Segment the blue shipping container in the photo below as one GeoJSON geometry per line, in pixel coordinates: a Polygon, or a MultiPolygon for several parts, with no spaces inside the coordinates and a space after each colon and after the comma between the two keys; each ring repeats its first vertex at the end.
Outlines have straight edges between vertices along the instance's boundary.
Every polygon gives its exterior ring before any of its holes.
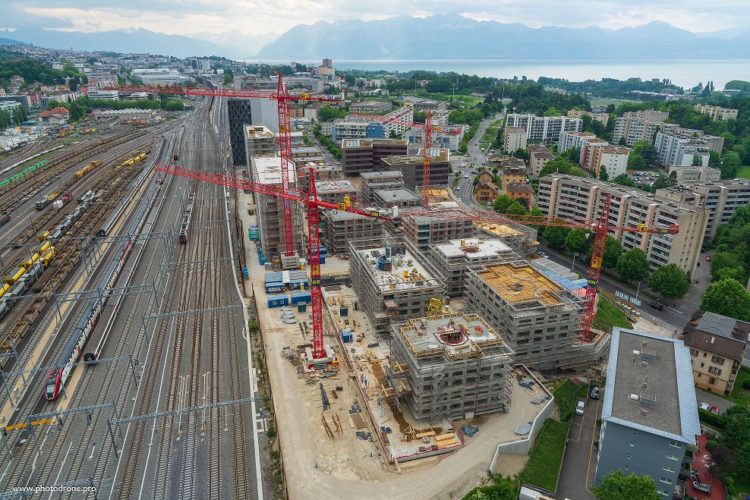
{"type": "Polygon", "coordinates": [[[349,343],[353,341],[353,332],[350,330],[346,330],[342,331],[342,341],[345,343],[349,343]]]}
{"type": "Polygon", "coordinates": [[[296,292],[291,295],[291,304],[309,303],[311,301],[311,297],[310,292],[296,292]]]}
{"type": "Polygon", "coordinates": [[[248,279],[249,277],[249,270],[247,266],[248,265],[246,265],[242,267],[243,278],[248,279]]]}
{"type": "Polygon", "coordinates": [[[289,304],[289,297],[286,295],[268,295],[268,306],[272,308],[277,307],[285,306],[289,304]]]}

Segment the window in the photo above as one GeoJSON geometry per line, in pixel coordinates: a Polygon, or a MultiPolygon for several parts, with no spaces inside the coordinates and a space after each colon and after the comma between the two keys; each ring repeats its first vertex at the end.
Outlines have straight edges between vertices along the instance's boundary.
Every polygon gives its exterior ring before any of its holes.
{"type": "Polygon", "coordinates": [[[711,359],[712,362],[718,364],[723,364],[725,360],[722,357],[714,355],[711,359]]]}
{"type": "Polygon", "coordinates": [[[628,445],[632,448],[635,447],[635,443],[632,443],[632,442],[628,445]]]}
{"type": "Polygon", "coordinates": [[[671,455],[666,455],[666,457],[665,458],[669,460],[677,461],[680,459],[675,455],[669,454],[671,455]]]}
{"type": "Polygon", "coordinates": [[[628,459],[632,459],[632,454],[627,454],[626,457],[628,459]]]}
{"type": "Polygon", "coordinates": [[[669,466],[665,466],[664,465],[663,470],[667,472],[673,473],[676,471],[675,467],[669,466]]]}
{"type": "Polygon", "coordinates": [[[660,482],[667,484],[671,484],[672,483],[671,479],[669,479],[665,477],[661,477],[660,480],[660,482]]]}
{"type": "Polygon", "coordinates": [[[716,383],[716,379],[714,377],[710,377],[708,383],[710,384],[714,384],[716,383]]]}
{"type": "Polygon", "coordinates": [[[670,444],[671,447],[679,448],[681,447],[680,443],[679,443],[675,441],[671,441],[670,444]]]}
{"type": "Polygon", "coordinates": [[[696,357],[698,355],[698,351],[695,349],[691,347],[690,350],[691,356],[696,357]]]}
{"type": "Polygon", "coordinates": [[[722,371],[722,370],[716,367],[712,366],[711,365],[708,369],[708,372],[712,374],[720,376],[722,371]]]}

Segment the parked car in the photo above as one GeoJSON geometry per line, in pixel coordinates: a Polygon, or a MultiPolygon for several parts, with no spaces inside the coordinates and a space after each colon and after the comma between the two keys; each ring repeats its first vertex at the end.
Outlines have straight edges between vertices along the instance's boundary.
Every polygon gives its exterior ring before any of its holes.
{"type": "Polygon", "coordinates": [[[710,411],[710,406],[708,403],[704,402],[703,402],[699,404],[699,409],[706,411],[710,411]]]}
{"type": "Polygon", "coordinates": [[[548,254],[547,254],[543,252],[539,251],[540,252],[537,252],[540,257],[545,258],[549,258],[548,254]]]}
{"type": "Polygon", "coordinates": [[[708,255],[705,257],[705,261],[707,262],[711,262],[711,257],[712,256],[708,255]]]}
{"type": "Polygon", "coordinates": [[[590,398],[596,400],[600,399],[599,398],[600,388],[597,386],[593,386],[590,392],[590,398]]]}
{"type": "Polygon", "coordinates": [[[653,308],[657,310],[662,311],[664,307],[663,304],[656,302],[652,302],[648,305],[653,308]]]}
{"type": "Polygon", "coordinates": [[[720,410],[717,406],[711,406],[709,411],[714,414],[716,415],[720,415],[721,411],[720,410]]]}
{"type": "Polygon", "coordinates": [[[585,404],[583,400],[579,400],[576,405],[575,412],[577,415],[581,415],[581,417],[584,413],[585,404]]]}

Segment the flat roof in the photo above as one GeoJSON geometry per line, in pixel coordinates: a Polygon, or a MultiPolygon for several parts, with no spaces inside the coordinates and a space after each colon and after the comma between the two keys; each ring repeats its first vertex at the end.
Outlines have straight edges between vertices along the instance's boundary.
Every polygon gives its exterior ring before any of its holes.
{"type": "Polygon", "coordinates": [[[545,276],[526,262],[522,264],[515,262],[490,265],[476,271],[477,275],[508,303],[513,304],[531,301],[536,301],[544,305],[556,305],[562,303],[561,294],[565,289],[545,276]]]}
{"type": "Polygon", "coordinates": [[[694,444],[696,435],[700,434],[696,397],[693,382],[692,366],[689,351],[680,340],[622,328],[615,328],[612,335],[602,418],[623,425],[646,431],[689,444],[694,444]]]}
{"type": "Polygon", "coordinates": [[[357,190],[349,180],[339,179],[341,180],[323,180],[315,182],[318,194],[334,194],[338,193],[345,194],[356,192],[357,190]]]}
{"type": "Polygon", "coordinates": [[[475,227],[484,231],[490,234],[507,237],[512,236],[516,237],[518,236],[522,237],[525,236],[525,233],[505,224],[499,224],[487,222],[474,222],[475,227]]]}
{"type": "Polygon", "coordinates": [[[438,285],[436,280],[407,249],[403,253],[390,257],[391,271],[379,270],[378,261],[381,256],[385,256],[386,250],[383,246],[374,248],[360,249],[355,251],[367,264],[367,268],[372,275],[377,286],[382,290],[393,290],[400,291],[419,288],[430,288],[438,285]]]}
{"type": "Polygon", "coordinates": [[[320,155],[322,155],[322,153],[317,147],[313,146],[296,146],[292,148],[292,153],[294,154],[307,153],[316,153],[320,155]]]}
{"type": "Polygon", "coordinates": [[[410,202],[419,201],[420,197],[411,191],[403,188],[388,190],[375,190],[372,192],[386,202],[410,202]]]}
{"type": "Polygon", "coordinates": [[[355,213],[337,210],[328,210],[324,212],[323,218],[328,218],[333,221],[349,220],[358,219],[364,219],[372,221],[373,223],[381,221],[375,218],[371,218],[366,216],[355,213]]]}
{"type": "Polygon", "coordinates": [[[370,181],[374,180],[391,179],[403,179],[403,173],[399,170],[381,170],[383,171],[364,172],[360,173],[360,177],[365,180],[370,181]]]}
{"type": "Polygon", "coordinates": [[[397,334],[400,335],[408,349],[417,357],[443,354],[449,361],[473,357],[480,357],[484,355],[483,348],[502,349],[501,354],[509,356],[514,352],[507,345],[501,335],[494,330],[484,319],[474,314],[460,314],[456,313],[433,318],[424,317],[412,319],[396,327],[397,334]]]}
{"type": "Polygon", "coordinates": [[[245,131],[246,137],[250,139],[275,139],[275,134],[271,130],[264,126],[260,125],[245,125],[245,131]]]}
{"type": "MultiPolygon", "coordinates": [[[[253,156],[251,160],[253,168],[253,176],[256,182],[263,184],[281,184],[281,158],[278,156],[253,156]]],[[[290,183],[296,183],[296,168],[289,168],[290,183]]]]}
{"type": "Polygon", "coordinates": [[[462,256],[469,260],[474,259],[481,259],[500,254],[509,253],[513,251],[510,247],[498,239],[490,239],[484,240],[476,238],[468,238],[464,239],[458,239],[450,240],[446,243],[436,244],[433,247],[447,258],[458,257],[462,256]]]}

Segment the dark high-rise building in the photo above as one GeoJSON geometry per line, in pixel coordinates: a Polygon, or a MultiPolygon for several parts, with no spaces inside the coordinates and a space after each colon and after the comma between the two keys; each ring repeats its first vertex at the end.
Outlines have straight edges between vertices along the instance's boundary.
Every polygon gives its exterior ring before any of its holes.
{"type": "Polygon", "coordinates": [[[229,99],[227,105],[229,122],[230,138],[233,162],[236,165],[247,165],[245,145],[244,129],[245,125],[252,124],[251,105],[251,100],[247,99],[229,99]]]}

